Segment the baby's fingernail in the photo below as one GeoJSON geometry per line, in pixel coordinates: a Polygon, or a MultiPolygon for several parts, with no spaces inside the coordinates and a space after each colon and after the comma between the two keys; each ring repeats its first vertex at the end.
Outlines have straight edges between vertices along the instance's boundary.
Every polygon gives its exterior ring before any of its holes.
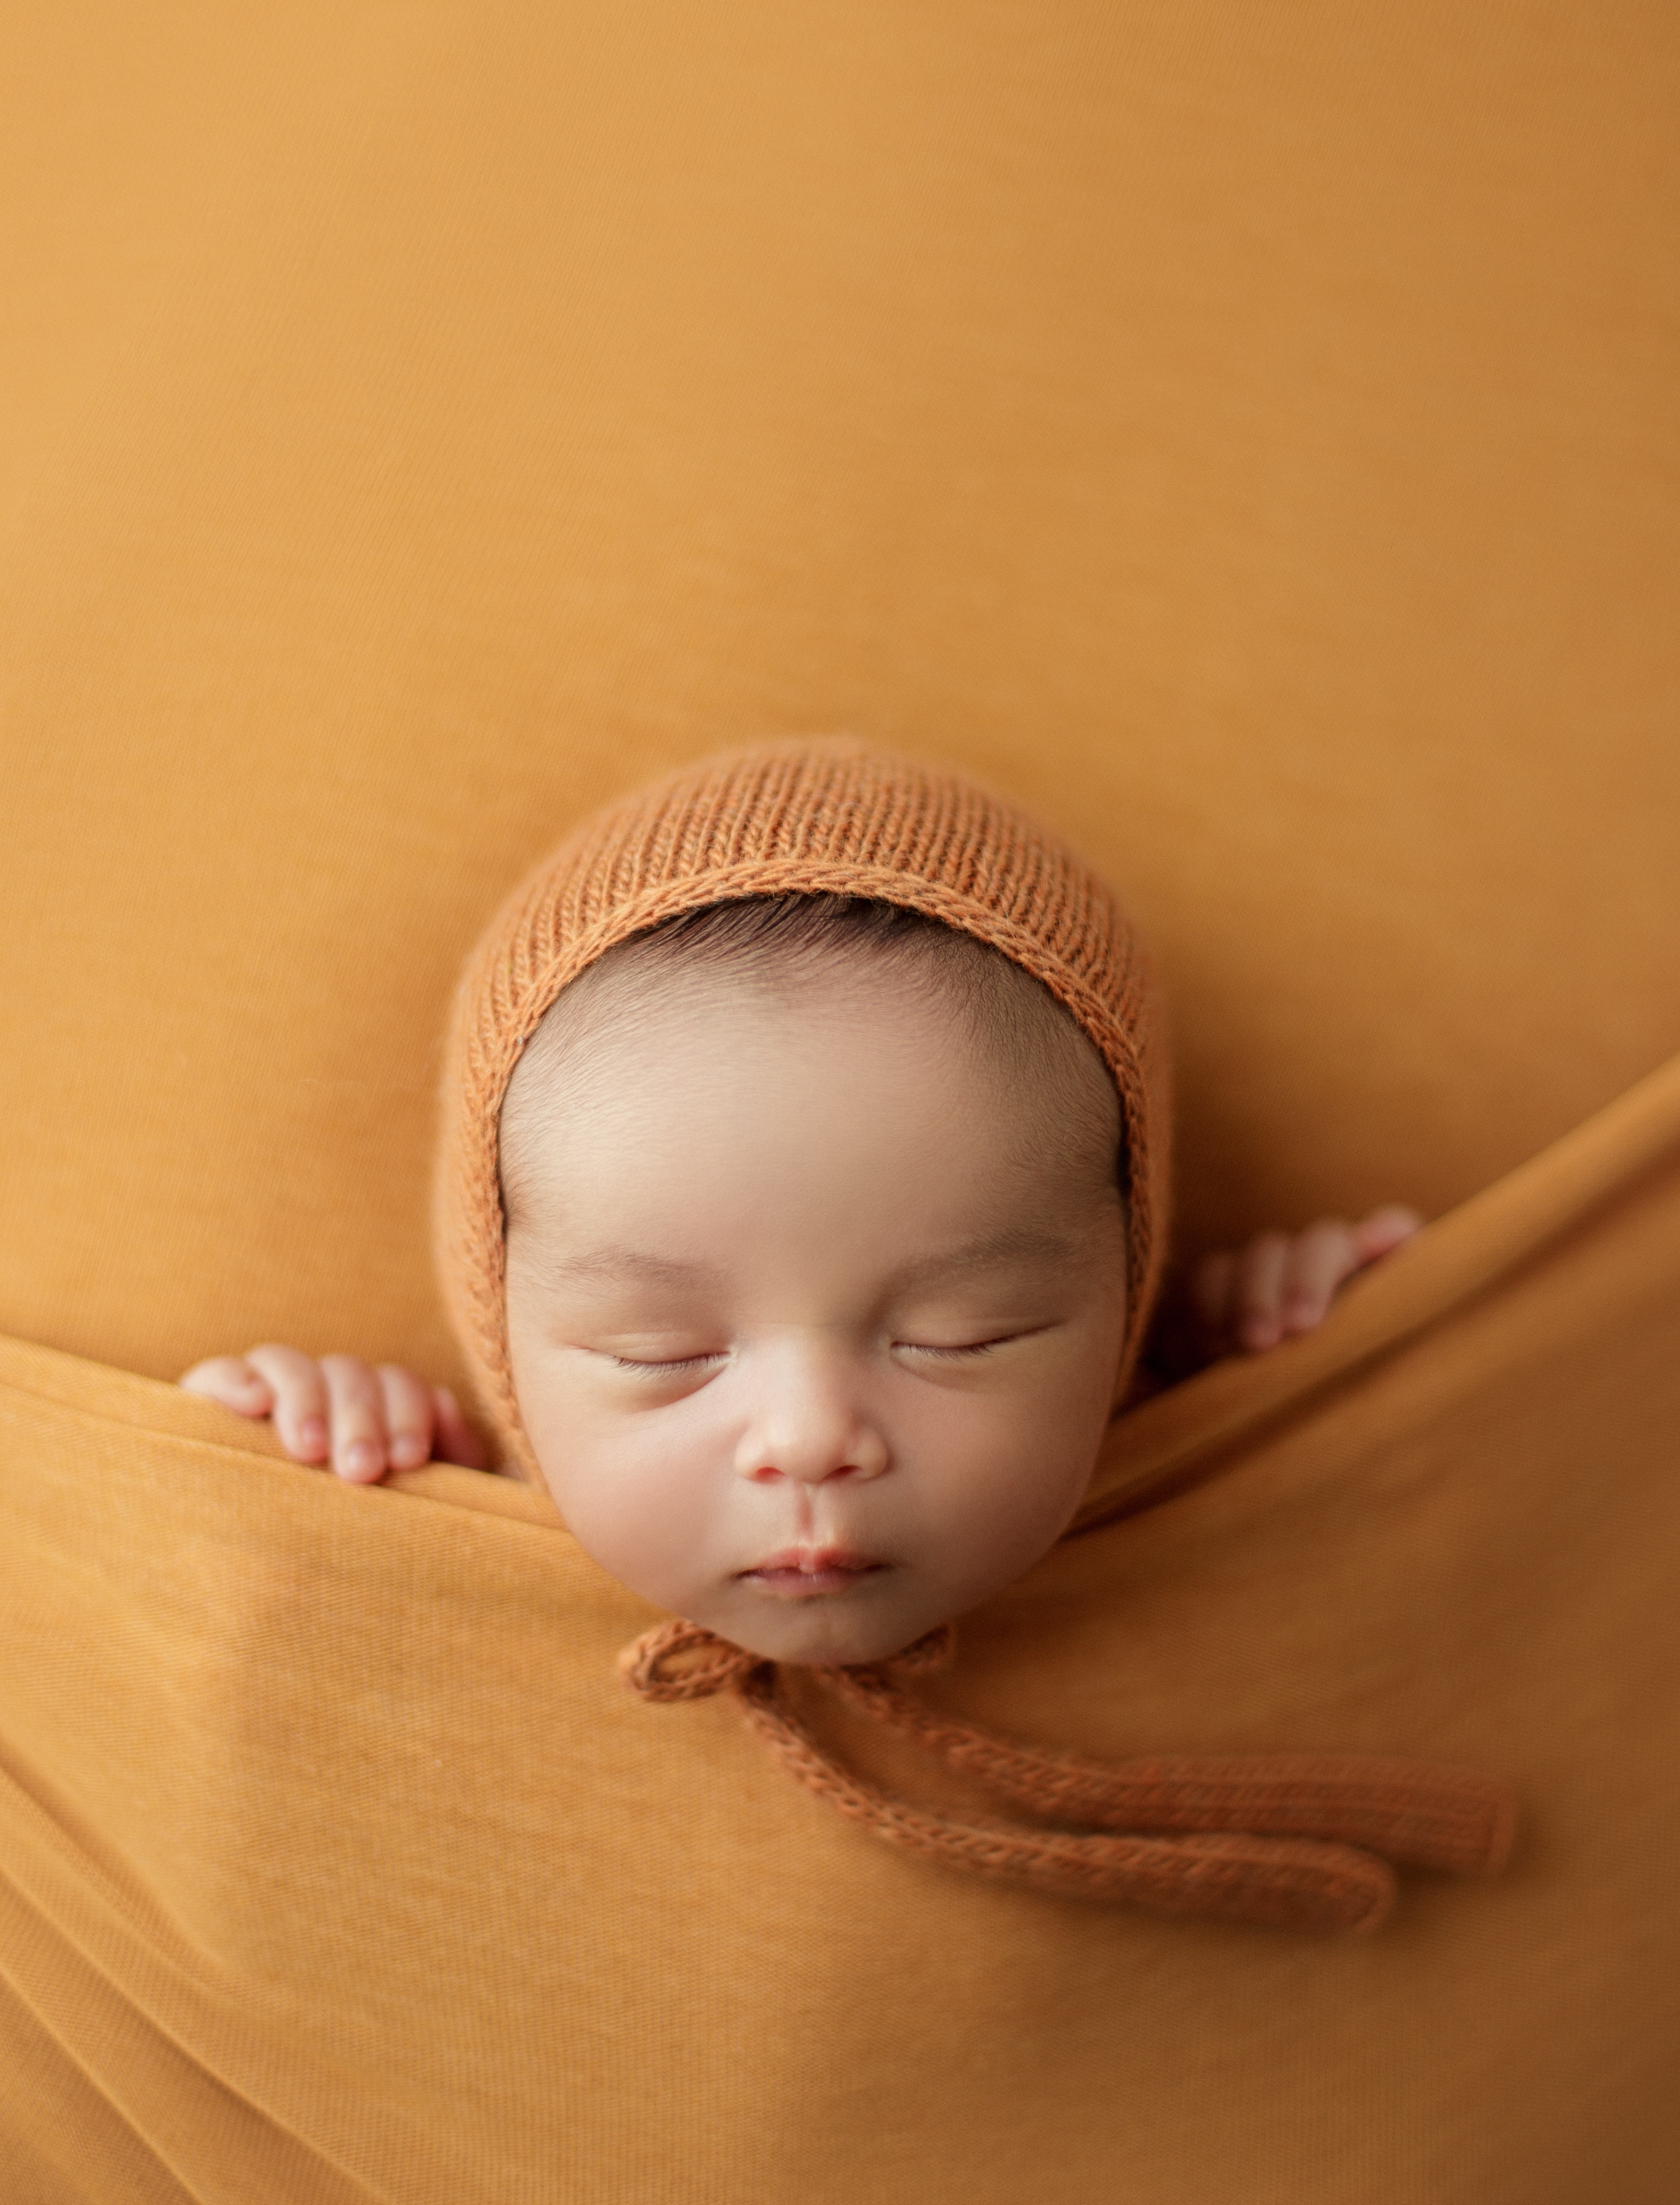
{"type": "Polygon", "coordinates": [[[310,1417],[304,1419],[297,1428],[296,1439],[298,1446],[314,1455],[324,1452],[327,1444],[327,1429],[324,1419],[319,1417],[310,1417]]]}
{"type": "Polygon", "coordinates": [[[413,1467],[424,1460],[430,1451],[425,1442],[414,1434],[401,1434],[392,1440],[389,1453],[393,1465],[399,1468],[413,1467]]]}
{"type": "Polygon", "coordinates": [[[343,1459],[344,1469],[352,1474],[359,1475],[377,1471],[383,1467],[383,1452],[377,1445],[371,1441],[363,1440],[353,1442],[346,1452],[343,1459]]]}

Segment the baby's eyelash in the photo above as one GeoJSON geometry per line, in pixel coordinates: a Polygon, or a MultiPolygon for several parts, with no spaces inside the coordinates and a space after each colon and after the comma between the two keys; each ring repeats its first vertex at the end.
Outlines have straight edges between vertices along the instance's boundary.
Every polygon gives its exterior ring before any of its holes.
{"type": "Polygon", "coordinates": [[[934,1359],[972,1359],[981,1356],[1017,1335],[1006,1335],[960,1346],[939,1346],[905,1341],[896,1343],[899,1347],[934,1359]]]}
{"type": "Polygon", "coordinates": [[[638,1374],[674,1374],[696,1370],[721,1359],[719,1354],[713,1353],[667,1360],[643,1360],[614,1355],[611,1358],[617,1368],[638,1374]]]}

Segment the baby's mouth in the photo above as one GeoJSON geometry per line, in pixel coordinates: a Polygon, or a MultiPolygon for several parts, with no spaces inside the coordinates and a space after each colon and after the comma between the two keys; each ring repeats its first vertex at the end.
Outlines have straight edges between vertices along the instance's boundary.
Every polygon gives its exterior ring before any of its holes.
{"type": "Polygon", "coordinates": [[[739,1574],[740,1580],[779,1598],[799,1599],[845,1591],[887,1565],[841,1548],[787,1549],[739,1574]]]}

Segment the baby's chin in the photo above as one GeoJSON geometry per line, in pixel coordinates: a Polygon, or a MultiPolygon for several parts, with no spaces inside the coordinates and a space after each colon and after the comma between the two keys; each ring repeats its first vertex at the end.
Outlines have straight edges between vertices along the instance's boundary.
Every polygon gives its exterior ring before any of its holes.
{"type": "Polygon", "coordinates": [[[837,1666],[881,1661],[903,1650],[949,1617],[948,1604],[905,1583],[893,1584],[893,1572],[884,1569],[877,1580],[866,1579],[843,1590],[793,1596],[737,1580],[716,1597],[683,1603],[679,1612],[745,1650],[780,1662],[807,1666],[837,1666]]]}

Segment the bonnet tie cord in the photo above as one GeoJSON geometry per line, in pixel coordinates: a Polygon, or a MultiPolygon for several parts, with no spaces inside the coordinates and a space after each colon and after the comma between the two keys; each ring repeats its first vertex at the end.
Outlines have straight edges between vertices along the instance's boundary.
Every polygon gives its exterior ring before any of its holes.
{"type": "Polygon", "coordinates": [[[911,1805],[848,1772],[824,1751],[787,1704],[776,1664],[681,1620],[648,1631],[620,1655],[620,1672],[641,1697],[665,1703],[734,1692],[750,1725],[797,1779],[840,1812],[904,1849],[968,1872],[1053,1893],[1130,1902],[1158,1912],[1295,1928],[1374,1931],[1390,1913],[1398,1892],[1391,1861],[1463,1875],[1496,1874],[1510,1857],[1517,1806],[1506,1783],[1454,1764],[1369,1755],[1178,1756],[1113,1763],[1028,1747],[941,1715],[905,1691],[901,1679],[941,1666],[955,1644],[947,1624],[886,1661],[812,1668],[812,1675],[857,1712],[890,1728],[1032,1812],[1076,1824],[1071,1830],[982,1817],[956,1819],[911,1805]]]}

